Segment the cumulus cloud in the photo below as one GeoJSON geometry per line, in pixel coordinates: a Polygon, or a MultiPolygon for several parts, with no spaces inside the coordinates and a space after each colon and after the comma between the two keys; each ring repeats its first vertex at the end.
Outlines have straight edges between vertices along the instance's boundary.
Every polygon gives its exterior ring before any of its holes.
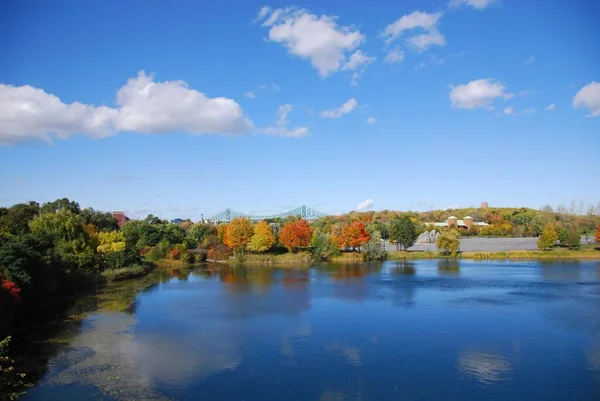
{"type": "Polygon", "coordinates": [[[509,99],[515,95],[506,92],[506,86],[489,78],[487,79],[480,79],[472,81],[466,84],[456,86],[450,85],[450,98],[453,108],[473,109],[476,108],[491,108],[491,104],[498,98],[509,99]]]}
{"type": "Polygon", "coordinates": [[[582,88],[576,94],[573,99],[573,108],[587,108],[589,112],[588,117],[595,117],[600,116],[600,82],[593,81],[582,88]]]}
{"type": "Polygon", "coordinates": [[[72,135],[84,135],[95,138],[103,138],[122,132],[149,134],[169,133],[183,131],[195,134],[213,133],[218,134],[235,134],[250,131],[253,124],[244,116],[241,106],[234,100],[222,97],[209,98],[197,90],[191,89],[182,81],[154,82],[153,75],[146,75],[142,70],[137,77],[129,79],[125,85],[117,92],[115,108],[82,104],[78,102],[65,104],[57,96],[27,85],[18,87],[0,84],[0,144],[7,145],[31,141],[40,141],[51,142],[54,137],[64,139],[72,135]]]}
{"type": "Polygon", "coordinates": [[[368,117],[366,121],[369,124],[373,124],[377,121],[376,119],[372,117],[368,117]]]}
{"type": "Polygon", "coordinates": [[[366,54],[355,52],[358,46],[364,41],[365,37],[357,28],[348,26],[339,26],[335,18],[325,15],[319,16],[311,13],[306,10],[290,7],[284,9],[268,10],[263,13],[264,6],[259,14],[264,20],[261,26],[269,28],[268,39],[285,47],[289,53],[304,59],[308,59],[323,78],[337,71],[364,68],[370,58],[366,54]]]}
{"type": "Polygon", "coordinates": [[[452,0],[449,4],[450,8],[451,7],[470,6],[476,9],[482,10],[486,8],[496,1],[497,0],[452,0]]]}
{"type": "Polygon", "coordinates": [[[547,109],[545,110],[550,111],[555,110],[556,107],[555,104],[551,104],[545,108],[547,109]]]}
{"type": "Polygon", "coordinates": [[[374,205],[374,201],[371,199],[369,198],[361,202],[356,206],[356,210],[359,211],[366,210],[370,208],[374,205]]]}
{"type": "Polygon", "coordinates": [[[384,59],[385,62],[390,64],[393,63],[399,63],[403,61],[405,57],[405,53],[398,48],[400,47],[396,47],[387,53],[384,59]]]}
{"type": "Polygon", "coordinates": [[[443,14],[441,13],[428,13],[419,11],[415,11],[410,14],[405,15],[386,27],[381,35],[387,44],[389,44],[403,36],[405,32],[409,32],[410,36],[405,39],[407,44],[419,51],[423,51],[435,45],[440,46],[445,45],[445,39],[444,35],[440,33],[437,26],[439,21],[443,14]]]}
{"type": "Polygon", "coordinates": [[[293,109],[290,104],[285,104],[278,107],[277,119],[275,123],[271,126],[261,130],[259,130],[259,133],[264,133],[269,135],[273,135],[281,137],[294,138],[301,138],[310,135],[310,133],[307,127],[295,127],[291,129],[288,128],[289,123],[288,119],[288,115],[293,109]]]}
{"type": "Polygon", "coordinates": [[[339,118],[343,115],[351,112],[358,106],[358,102],[355,98],[351,98],[339,107],[328,110],[323,111],[321,114],[322,117],[327,118],[339,118]]]}

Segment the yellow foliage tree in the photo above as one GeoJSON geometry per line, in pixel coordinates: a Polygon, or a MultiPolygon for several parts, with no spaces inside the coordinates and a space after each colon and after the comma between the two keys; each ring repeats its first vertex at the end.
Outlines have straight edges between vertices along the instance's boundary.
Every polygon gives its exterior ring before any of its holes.
{"type": "Polygon", "coordinates": [[[262,221],[254,226],[254,233],[247,247],[250,251],[257,252],[263,252],[271,248],[275,242],[275,238],[272,229],[266,221],[262,221]]]}
{"type": "Polygon", "coordinates": [[[223,239],[224,243],[228,246],[233,249],[242,249],[247,246],[251,239],[253,234],[253,228],[251,223],[249,219],[245,218],[235,218],[227,225],[225,231],[223,239]]]}
{"type": "Polygon", "coordinates": [[[124,236],[122,232],[118,231],[111,231],[109,232],[100,232],[97,234],[98,242],[97,250],[99,253],[106,254],[121,252],[125,250],[126,245],[124,236]]]}

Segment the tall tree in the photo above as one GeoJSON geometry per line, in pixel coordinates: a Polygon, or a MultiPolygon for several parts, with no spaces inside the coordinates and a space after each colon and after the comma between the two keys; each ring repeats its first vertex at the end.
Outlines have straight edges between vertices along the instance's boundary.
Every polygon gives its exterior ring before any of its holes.
{"type": "Polygon", "coordinates": [[[299,248],[308,246],[311,238],[311,229],[306,220],[287,222],[282,228],[279,235],[280,242],[291,252],[296,252],[299,248]]]}
{"type": "Polygon", "coordinates": [[[334,256],[338,255],[340,252],[337,246],[333,242],[330,235],[326,233],[323,229],[316,228],[313,231],[310,243],[311,250],[313,255],[313,258],[317,260],[327,260],[334,256]]]}
{"type": "Polygon", "coordinates": [[[227,226],[225,232],[224,238],[225,244],[234,250],[242,249],[247,246],[251,239],[253,234],[253,228],[251,223],[249,219],[245,218],[234,218],[227,226]]]}
{"type": "Polygon", "coordinates": [[[275,242],[275,238],[270,226],[266,221],[261,221],[254,226],[254,233],[248,245],[248,249],[255,252],[263,252],[271,248],[275,242]]]}
{"type": "Polygon", "coordinates": [[[436,241],[436,245],[438,249],[442,255],[449,255],[452,257],[456,257],[458,251],[460,246],[460,234],[457,230],[451,229],[441,233],[436,241]]]}
{"type": "Polygon", "coordinates": [[[552,248],[558,240],[558,236],[552,224],[547,224],[544,228],[541,235],[538,240],[538,249],[543,250],[547,250],[552,248]]]}
{"type": "Polygon", "coordinates": [[[346,225],[341,229],[341,233],[335,233],[332,237],[332,239],[340,249],[350,248],[353,250],[362,246],[369,241],[370,237],[369,233],[366,231],[365,226],[361,221],[355,221],[346,225]]]}
{"type": "Polygon", "coordinates": [[[409,216],[405,215],[400,219],[395,219],[392,223],[390,231],[390,239],[396,243],[397,247],[401,246],[403,250],[407,250],[410,247],[414,245],[414,243],[418,237],[418,234],[414,223],[409,216]]]}

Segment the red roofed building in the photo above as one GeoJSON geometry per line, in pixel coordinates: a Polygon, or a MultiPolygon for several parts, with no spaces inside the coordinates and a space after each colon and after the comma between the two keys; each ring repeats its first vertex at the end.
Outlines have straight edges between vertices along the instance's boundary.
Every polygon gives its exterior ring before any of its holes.
{"type": "Polygon", "coordinates": [[[121,211],[115,211],[117,212],[112,212],[112,216],[117,220],[119,227],[121,227],[130,219],[121,211]]]}

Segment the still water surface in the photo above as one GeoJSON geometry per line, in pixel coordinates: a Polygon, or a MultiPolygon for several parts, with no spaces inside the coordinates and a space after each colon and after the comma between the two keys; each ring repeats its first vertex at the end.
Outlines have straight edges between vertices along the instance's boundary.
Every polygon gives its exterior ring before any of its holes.
{"type": "Polygon", "coordinates": [[[481,262],[425,261],[321,266],[303,270],[239,269],[199,267],[190,270],[160,271],[147,278],[109,286],[98,294],[79,300],[69,320],[53,327],[53,337],[42,336],[35,352],[46,368],[42,380],[21,399],[26,400],[290,400],[600,400],[600,263],[481,262]]]}

